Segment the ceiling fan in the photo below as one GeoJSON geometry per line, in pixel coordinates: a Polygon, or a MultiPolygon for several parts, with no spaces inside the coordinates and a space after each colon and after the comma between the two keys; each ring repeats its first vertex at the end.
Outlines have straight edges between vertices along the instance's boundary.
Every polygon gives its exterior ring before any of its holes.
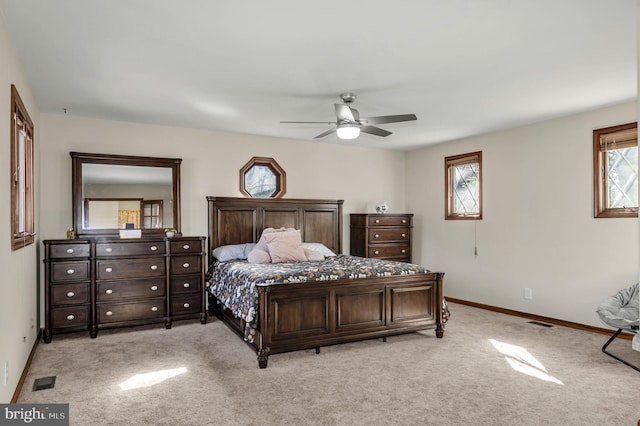
{"type": "Polygon", "coordinates": [[[393,133],[383,129],[372,125],[373,124],[383,124],[417,120],[416,114],[411,114],[380,116],[376,117],[360,118],[359,112],[355,108],[351,107],[351,103],[356,99],[356,95],[352,93],[343,93],[340,96],[344,104],[335,104],[336,122],[314,122],[292,121],[281,121],[281,123],[312,124],[334,124],[337,126],[318,135],[314,139],[322,138],[336,132],[339,139],[354,139],[358,137],[361,132],[383,137],[389,136],[393,133]]]}

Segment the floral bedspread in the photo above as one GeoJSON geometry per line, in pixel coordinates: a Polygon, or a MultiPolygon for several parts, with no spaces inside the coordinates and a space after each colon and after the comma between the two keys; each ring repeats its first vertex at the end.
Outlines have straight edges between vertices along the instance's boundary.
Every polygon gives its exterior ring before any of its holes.
{"type": "Polygon", "coordinates": [[[288,283],[294,283],[402,275],[410,275],[429,272],[426,268],[414,264],[381,260],[344,255],[338,255],[334,257],[328,257],[323,261],[268,264],[250,264],[245,260],[217,261],[210,266],[206,276],[208,290],[214,296],[236,316],[242,318],[246,323],[244,339],[252,343],[256,332],[258,317],[258,292],[256,287],[288,283]]]}

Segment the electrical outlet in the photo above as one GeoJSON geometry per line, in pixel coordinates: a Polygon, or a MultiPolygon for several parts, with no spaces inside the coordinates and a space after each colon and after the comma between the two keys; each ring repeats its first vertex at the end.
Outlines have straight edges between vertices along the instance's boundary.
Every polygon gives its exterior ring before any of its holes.
{"type": "Polygon", "coordinates": [[[532,288],[524,288],[524,296],[523,296],[525,300],[532,300],[533,298],[532,292],[532,288]]]}
{"type": "Polygon", "coordinates": [[[9,380],[9,362],[7,359],[4,364],[4,385],[7,385],[9,380]]]}

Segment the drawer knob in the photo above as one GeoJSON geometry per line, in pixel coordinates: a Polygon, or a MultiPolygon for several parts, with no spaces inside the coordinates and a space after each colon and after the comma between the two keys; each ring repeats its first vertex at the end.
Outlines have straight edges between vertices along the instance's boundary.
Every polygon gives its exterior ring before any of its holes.
{"type": "Polygon", "coordinates": [[[381,220],[377,219],[376,218],[375,223],[380,223],[380,221],[381,220]]]}
{"type": "Polygon", "coordinates": [[[157,270],[158,268],[158,266],[156,265],[151,265],[151,269],[153,270],[157,270]]]}
{"type": "Polygon", "coordinates": [[[72,254],[74,251],[74,249],[70,248],[65,251],[69,254],[72,254]]]}
{"type": "Polygon", "coordinates": [[[157,249],[157,246],[153,245],[155,246],[151,246],[150,249],[152,251],[157,251],[158,247],[157,249]]]}
{"type": "Polygon", "coordinates": [[[71,314],[66,317],[67,319],[67,320],[71,321],[75,319],[75,316],[72,314],[71,314]]]}
{"type": "Polygon", "coordinates": [[[189,308],[190,306],[190,304],[188,303],[184,303],[183,306],[185,308],[189,308]]]}
{"type": "Polygon", "coordinates": [[[405,254],[407,252],[405,251],[407,250],[403,249],[402,248],[401,253],[405,254]]]}
{"type": "Polygon", "coordinates": [[[374,253],[376,255],[380,254],[381,253],[377,250],[375,250],[374,253]]]}
{"type": "Polygon", "coordinates": [[[190,266],[190,264],[186,262],[181,265],[185,268],[189,268],[190,266]]]}
{"type": "Polygon", "coordinates": [[[158,307],[154,306],[151,308],[151,311],[155,312],[158,311],[158,307]]]}
{"type": "Polygon", "coordinates": [[[402,223],[406,223],[408,221],[406,219],[402,219],[402,223]]]}
{"type": "Polygon", "coordinates": [[[75,293],[73,291],[69,291],[66,295],[67,295],[67,297],[71,298],[75,296],[75,293]]]}
{"type": "Polygon", "coordinates": [[[113,293],[113,290],[112,289],[108,289],[104,292],[109,295],[113,293]]]}
{"type": "Polygon", "coordinates": [[[407,234],[406,233],[402,233],[401,236],[404,238],[406,238],[407,234]]]}
{"type": "Polygon", "coordinates": [[[108,253],[110,253],[114,250],[110,247],[108,247],[104,250],[108,253]]]}
{"type": "Polygon", "coordinates": [[[112,316],[113,314],[113,312],[112,311],[108,311],[104,314],[107,316],[112,316]]]}
{"type": "Polygon", "coordinates": [[[73,269],[68,269],[67,272],[67,274],[71,275],[75,273],[75,270],[73,269]]]}
{"type": "Polygon", "coordinates": [[[183,249],[186,250],[188,250],[190,247],[190,245],[186,244],[184,246],[183,244],[183,249]]]}
{"type": "Polygon", "coordinates": [[[114,270],[110,267],[106,267],[108,268],[105,268],[105,271],[109,273],[113,271],[114,270]]]}
{"type": "Polygon", "coordinates": [[[189,288],[190,287],[190,283],[186,282],[183,284],[184,289],[185,288],[189,288]]]}
{"type": "Polygon", "coordinates": [[[152,291],[156,291],[158,290],[158,286],[154,285],[152,287],[151,285],[151,289],[152,291]]]}
{"type": "Polygon", "coordinates": [[[378,238],[381,236],[379,234],[375,234],[374,237],[374,238],[378,238]]]}

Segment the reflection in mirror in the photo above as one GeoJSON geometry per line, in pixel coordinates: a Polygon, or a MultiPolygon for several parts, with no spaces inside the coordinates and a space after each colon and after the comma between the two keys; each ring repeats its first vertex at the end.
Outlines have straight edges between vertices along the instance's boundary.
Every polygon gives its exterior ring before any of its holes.
{"type": "Polygon", "coordinates": [[[120,229],[141,228],[144,234],[163,233],[165,228],[170,228],[180,231],[180,159],[78,153],[72,152],[73,172],[73,209],[76,234],[80,236],[99,235],[116,235],[120,229]]]}
{"type": "Polygon", "coordinates": [[[82,170],[83,174],[84,223],[85,229],[123,229],[125,224],[133,224],[132,228],[162,228],[164,224],[173,229],[173,219],[171,206],[173,202],[172,185],[172,171],[168,168],[96,164],[83,164],[82,170]],[[170,208],[163,209],[164,204],[170,208]]]}

